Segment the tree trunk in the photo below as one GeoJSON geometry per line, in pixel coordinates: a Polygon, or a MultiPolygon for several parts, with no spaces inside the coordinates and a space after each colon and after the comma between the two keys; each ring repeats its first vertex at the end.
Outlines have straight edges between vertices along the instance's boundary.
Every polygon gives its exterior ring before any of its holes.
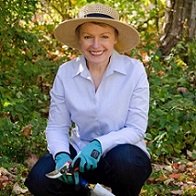
{"type": "Polygon", "coordinates": [[[178,42],[184,38],[187,40],[194,39],[196,38],[196,0],[167,0],[167,8],[165,14],[165,22],[163,28],[163,35],[161,38],[161,42],[160,51],[161,49],[163,55],[165,55],[169,54],[171,50],[178,42]]]}

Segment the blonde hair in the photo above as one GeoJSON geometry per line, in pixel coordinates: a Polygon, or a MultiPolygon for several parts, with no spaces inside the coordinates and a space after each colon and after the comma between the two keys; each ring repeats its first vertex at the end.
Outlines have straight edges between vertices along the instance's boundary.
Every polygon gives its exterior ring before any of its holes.
{"type": "MultiPolygon", "coordinates": [[[[91,21],[93,22],[89,22],[100,26],[109,26],[113,28],[114,30],[115,36],[117,39],[119,32],[118,34],[118,30],[112,26],[109,25],[104,23],[98,22],[97,22],[91,21]]],[[[76,28],[75,33],[77,37],[78,38],[79,38],[80,32],[80,28],[82,24],[80,25],[76,28]]]]}

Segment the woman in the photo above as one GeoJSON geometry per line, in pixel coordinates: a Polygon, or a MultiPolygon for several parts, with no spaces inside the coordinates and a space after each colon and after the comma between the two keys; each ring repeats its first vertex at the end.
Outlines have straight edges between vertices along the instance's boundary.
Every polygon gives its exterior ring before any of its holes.
{"type": "Polygon", "coordinates": [[[138,32],[132,27],[119,21],[118,13],[112,8],[106,5],[100,4],[89,4],[81,9],[79,13],[79,18],[62,22],[55,30],[55,37],[64,44],[81,51],[82,55],[72,60],[61,65],[57,73],[51,92],[51,102],[49,114],[49,118],[46,132],[49,154],[44,155],[34,166],[25,182],[25,184],[35,196],[76,195],[89,195],[88,190],[83,187],[77,190],[75,185],[79,185],[81,177],[91,184],[100,183],[111,188],[113,194],[117,196],[135,196],[139,195],[141,188],[151,173],[150,157],[144,141],[148,118],[149,98],[149,87],[144,66],[138,61],[120,53],[131,50],[138,44],[139,40],[138,32]],[[68,162],[73,170],[72,175],[64,174],[57,179],[50,179],[45,175],[55,169],[59,169],[68,162]],[[74,122],[75,127],[71,126],[74,122]]]}

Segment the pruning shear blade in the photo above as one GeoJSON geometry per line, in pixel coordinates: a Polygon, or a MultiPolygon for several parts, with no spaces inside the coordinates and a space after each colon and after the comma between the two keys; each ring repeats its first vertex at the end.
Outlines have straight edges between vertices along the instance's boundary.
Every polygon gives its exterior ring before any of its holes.
{"type": "Polygon", "coordinates": [[[59,169],[57,169],[51,172],[46,174],[46,176],[52,179],[54,179],[58,178],[64,174],[68,175],[72,175],[72,173],[70,171],[70,163],[68,162],[66,162],[65,165],[61,166],[63,167],[59,169]]]}

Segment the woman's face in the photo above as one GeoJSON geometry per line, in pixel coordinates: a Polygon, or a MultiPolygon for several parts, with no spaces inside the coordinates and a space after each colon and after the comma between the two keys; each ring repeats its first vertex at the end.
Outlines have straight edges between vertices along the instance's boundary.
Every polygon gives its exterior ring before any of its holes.
{"type": "Polygon", "coordinates": [[[107,65],[110,57],[114,48],[114,45],[117,41],[117,36],[114,28],[108,25],[89,23],[83,23],[79,28],[78,36],[81,50],[87,60],[87,62],[88,66],[93,65],[107,65]]]}

